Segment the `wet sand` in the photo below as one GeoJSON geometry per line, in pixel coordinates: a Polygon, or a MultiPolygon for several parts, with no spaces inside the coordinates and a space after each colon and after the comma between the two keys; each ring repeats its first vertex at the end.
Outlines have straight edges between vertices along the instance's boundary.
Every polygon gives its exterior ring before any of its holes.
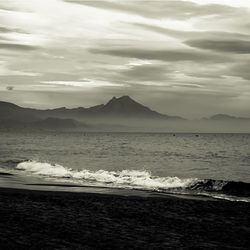
{"type": "Polygon", "coordinates": [[[221,200],[204,200],[186,199],[174,197],[145,197],[104,194],[59,192],[26,190],[0,188],[0,249],[96,249],[207,249],[249,249],[250,243],[250,203],[225,201],[221,200]]]}

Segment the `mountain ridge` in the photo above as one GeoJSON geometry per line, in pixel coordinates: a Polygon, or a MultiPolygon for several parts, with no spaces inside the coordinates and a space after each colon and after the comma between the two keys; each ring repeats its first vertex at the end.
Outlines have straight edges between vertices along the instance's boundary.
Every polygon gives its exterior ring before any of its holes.
{"type": "MultiPolygon", "coordinates": [[[[166,114],[163,114],[153,110],[148,107],[141,104],[133,99],[127,95],[123,95],[125,96],[111,98],[106,104],[101,104],[85,108],[86,107],[82,107],[70,108],[62,107],[51,109],[43,109],[27,108],[16,105],[16,104],[4,101],[0,101],[0,120],[15,120],[25,122],[32,122],[47,118],[72,119],[83,121],[85,119],[109,119],[113,118],[118,120],[121,119],[129,120],[130,119],[140,119],[176,121],[188,121],[180,116],[170,116],[166,114]]],[[[238,117],[226,114],[216,114],[209,117],[203,118],[200,120],[207,121],[250,121],[250,118],[244,117],[238,117]]]]}
{"type": "Polygon", "coordinates": [[[230,120],[228,121],[233,120],[250,120],[250,118],[244,117],[237,117],[232,115],[224,114],[216,114],[211,116],[207,119],[216,121],[225,120],[230,120]]]}
{"type": "Polygon", "coordinates": [[[5,115],[9,118],[18,114],[26,115],[30,115],[35,117],[44,118],[48,117],[69,118],[82,119],[88,117],[102,117],[131,118],[135,118],[164,119],[173,119],[184,120],[184,118],[177,116],[171,116],[154,111],[147,107],[134,100],[128,96],[122,96],[120,97],[114,97],[105,104],[96,105],[88,108],[82,107],[73,108],[59,107],[60,108],[41,110],[42,109],[24,108],[12,103],[4,102],[0,101],[0,114],[1,118],[5,115]]]}

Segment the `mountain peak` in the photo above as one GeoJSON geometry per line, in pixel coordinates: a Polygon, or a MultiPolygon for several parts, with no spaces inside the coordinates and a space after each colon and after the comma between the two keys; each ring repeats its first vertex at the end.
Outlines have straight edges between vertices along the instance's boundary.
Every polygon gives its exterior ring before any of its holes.
{"type": "Polygon", "coordinates": [[[107,114],[119,115],[119,116],[123,115],[128,116],[158,116],[157,112],[153,111],[132,99],[130,96],[126,95],[119,97],[118,98],[114,96],[111,100],[109,100],[103,108],[102,111],[103,111],[107,114]]]}
{"type": "Polygon", "coordinates": [[[115,96],[110,100],[109,100],[105,106],[116,105],[135,105],[144,106],[140,104],[127,95],[125,95],[120,97],[115,97],[115,96]]]}
{"type": "Polygon", "coordinates": [[[135,102],[132,98],[127,95],[126,95],[119,97],[113,96],[111,100],[107,102],[109,103],[110,102],[114,102],[114,101],[118,102],[123,101],[134,101],[135,102]]]}

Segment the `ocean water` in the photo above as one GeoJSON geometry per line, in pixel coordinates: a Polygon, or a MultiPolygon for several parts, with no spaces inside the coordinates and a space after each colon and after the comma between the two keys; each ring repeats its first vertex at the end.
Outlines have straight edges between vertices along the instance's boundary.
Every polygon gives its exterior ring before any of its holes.
{"type": "Polygon", "coordinates": [[[0,132],[0,186],[17,187],[36,187],[40,185],[50,187],[50,190],[60,185],[66,188],[82,186],[109,188],[107,189],[141,190],[160,193],[173,193],[211,196],[223,199],[249,201],[250,191],[250,134],[195,134],[141,133],[104,133],[62,132],[0,132]]]}

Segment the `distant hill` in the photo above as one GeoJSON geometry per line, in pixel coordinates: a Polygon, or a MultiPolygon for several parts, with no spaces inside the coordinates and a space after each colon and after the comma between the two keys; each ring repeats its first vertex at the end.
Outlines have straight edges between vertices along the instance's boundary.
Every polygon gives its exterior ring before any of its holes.
{"type": "Polygon", "coordinates": [[[5,102],[0,101],[0,121],[3,120],[16,120],[26,122],[36,121],[39,118],[36,116],[36,112],[31,109],[27,108],[23,108],[11,103],[5,102]]]}
{"type": "Polygon", "coordinates": [[[208,118],[204,118],[207,120],[214,121],[250,121],[250,118],[241,117],[237,117],[225,114],[217,114],[215,115],[214,115],[208,118]]]}

